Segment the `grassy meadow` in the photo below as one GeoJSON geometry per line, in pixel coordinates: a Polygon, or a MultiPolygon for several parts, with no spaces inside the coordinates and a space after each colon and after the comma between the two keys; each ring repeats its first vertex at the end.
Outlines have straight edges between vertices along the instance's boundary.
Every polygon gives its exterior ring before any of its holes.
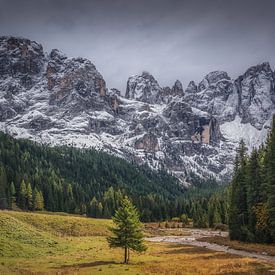
{"type": "Polygon", "coordinates": [[[109,233],[108,228],[111,224],[111,220],[85,218],[85,217],[69,215],[62,213],[33,213],[10,211],[0,211],[0,274],[118,274],[270,274],[269,270],[275,269],[271,265],[254,259],[241,257],[220,252],[216,252],[201,248],[174,244],[156,243],[147,243],[149,251],[140,255],[131,252],[129,265],[121,264],[124,252],[120,249],[109,249],[106,239],[109,233]]]}

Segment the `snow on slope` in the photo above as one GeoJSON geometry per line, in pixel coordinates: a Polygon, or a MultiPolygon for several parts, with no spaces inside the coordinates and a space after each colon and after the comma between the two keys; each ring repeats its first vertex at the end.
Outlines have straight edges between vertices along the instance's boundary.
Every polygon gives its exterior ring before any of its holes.
{"type": "Polygon", "coordinates": [[[254,147],[259,147],[266,139],[269,128],[266,126],[269,126],[271,122],[270,120],[266,122],[264,127],[260,130],[259,130],[254,127],[249,123],[241,123],[241,118],[237,115],[234,121],[226,122],[220,126],[221,131],[223,135],[228,141],[233,141],[231,142],[237,143],[242,139],[244,140],[250,152],[254,147]]]}

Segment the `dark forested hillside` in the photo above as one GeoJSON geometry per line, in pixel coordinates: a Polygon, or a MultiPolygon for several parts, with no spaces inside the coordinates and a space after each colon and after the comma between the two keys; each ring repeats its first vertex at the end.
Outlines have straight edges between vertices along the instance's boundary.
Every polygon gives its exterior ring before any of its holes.
{"type": "Polygon", "coordinates": [[[184,191],[175,178],[162,171],[155,172],[147,167],[131,164],[122,159],[94,150],[85,150],[67,147],[54,147],[42,146],[26,140],[16,140],[5,134],[0,133],[0,194],[2,207],[10,207],[13,200],[23,209],[34,209],[38,207],[34,204],[38,196],[43,199],[45,209],[52,211],[64,211],[74,213],[88,213],[96,210],[98,216],[109,217],[113,212],[119,197],[125,194],[130,196],[149,219],[158,218],[154,212],[157,206],[158,212],[184,191]]]}
{"type": "Polygon", "coordinates": [[[173,177],[164,171],[154,171],[145,166],[139,166],[103,152],[96,151],[91,149],[79,149],[71,147],[52,147],[40,145],[26,140],[17,140],[3,133],[0,133],[0,208],[9,208],[16,206],[26,210],[35,210],[62,211],[72,213],[86,214],[93,217],[110,217],[118,206],[123,196],[128,195],[133,201],[139,210],[144,221],[166,220],[184,214],[195,221],[193,225],[207,227],[219,222],[227,223],[227,202],[224,188],[218,187],[214,179],[203,180],[191,174],[188,179],[194,183],[194,187],[187,190],[173,177]]]}

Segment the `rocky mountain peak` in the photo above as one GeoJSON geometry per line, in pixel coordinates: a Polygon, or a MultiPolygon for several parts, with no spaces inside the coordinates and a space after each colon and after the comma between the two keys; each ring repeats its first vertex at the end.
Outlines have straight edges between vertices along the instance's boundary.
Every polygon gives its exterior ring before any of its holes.
{"type": "Polygon", "coordinates": [[[250,76],[251,77],[255,77],[260,74],[264,74],[268,76],[272,76],[273,72],[269,63],[270,62],[264,62],[255,66],[250,67],[244,74],[244,75],[240,77],[246,77],[250,76]]]}
{"type": "Polygon", "coordinates": [[[265,123],[267,119],[271,116],[274,111],[275,107],[275,81],[273,76],[273,72],[268,62],[266,62],[261,64],[251,67],[242,75],[236,79],[235,84],[237,88],[239,97],[239,103],[238,110],[241,117],[243,123],[250,123],[259,130],[261,130],[265,123]]]}
{"type": "MultiPolygon", "coordinates": [[[[10,118],[23,113],[30,107],[34,108],[39,101],[38,105],[43,112],[51,106],[52,109],[62,107],[59,111],[59,116],[63,112],[70,115],[89,110],[93,106],[98,105],[99,100],[95,100],[95,97],[104,97],[106,94],[106,85],[104,79],[89,60],[81,58],[68,58],[56,49],[52,50],[49,55],[43,52],[43,47],[39,44],[33,41],[27,39],[12,37],[0,37],[0,92],[3,97],[0,108],[2,112],[0,116],[0,120],[10,118]]],[[[104,99],[100,104],[108,106],[104,99]]]]}
{"type": "Polygon", "coordinates": [[[197,87],[194,82],[190,82],[185,92],[186,92],[185,100],[193,107],[200,110],[204,111],[216,117],[220,123],[225,121],[232,120],[235,118],[238,102],[238,97],[236,88],[234,85],[234,81],[230,79],[227,73],[222,71],[215,71],[206,75],[197,87]]]}
{"type": "Polygon", "coordinates": [[[10,37],[5,36],[0,38],[0,54],[1,58],[0,69],[0,76],[7,75],[25,74],[32,75],[40,73],[43,66],[44,60],[44,56],[43,47],[39,44],[33,41],[27,40],[29,39],[10,37]]]}
{"type": "Polygon", "coordinates": [[[203,80],[199,83],[198,88],[199,91],[202,91],[206,89],[211,86],[216,85],[221,81],[230,81],[230,78],[226,72],[220,71],[213,71],[206,75],[203,80]]]}
{"type": "Polygon", "coordinates": [[[61,52],[57,49],[52,49],[49,55],[51,59],[55,61],[60,62],[63,60],[67,59],[67,56],[65,54],[61,52]]]}
{"type": "Polygon", "coordinates": [[[186,89],[186,92],[197,92],[197,86],[194,81],[190,81],[186,89]]]}
{"type": "Polygon", "coordinates": [[[184,99],[185,97],[186,102],[191,102],[196,98],[196,94],[198,90],[198,88],[194,81],[190,81],[186,89],[184,95],[184,99]]]}
{"type": "Polygon", "coordinates": [[[182,83],[178,80],[176,80],[171,90],[171,95],[174,96],[178,96],[182,97],[184,94],[182,83]]]}
{"type": "Polygon", "coordinates": [[[205,80],[206,78],[209,84],[212,84],[224,79],[229,80],[230,80],[230,78],[227,73],[228,72],[220,71],[214,71],[212,72],[211,72],[205,76],[205,80]]]}
{"type": "Polygon", "coordinates": [[[161,99],[162,92],[163,90],[155,79],[151,74],[147,72],[144,72],[140,75],[136,75],[129,78],[127,82],[127,85],[125,97],[128,99],[133,99],[144,102],[152,104],[157,103],[162,103],[162,97],[161,99]]]}

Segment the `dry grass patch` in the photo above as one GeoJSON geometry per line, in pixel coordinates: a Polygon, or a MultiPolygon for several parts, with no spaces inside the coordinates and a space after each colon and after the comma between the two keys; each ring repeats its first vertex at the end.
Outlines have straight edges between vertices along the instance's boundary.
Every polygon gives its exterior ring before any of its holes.
{"type": "Polygon", "coordinates": [[[160,256],[159,261],[145,264],[142,270],[145,274],[269,274],[268,270],[272,269],[272,266],[261,263],[254,259],[244,258],[234,255],[221,252],[215,252],[203,248],[188,246],[165,244],[154,244],[151,245],[149,253],[155,256],[160,256]]]}

